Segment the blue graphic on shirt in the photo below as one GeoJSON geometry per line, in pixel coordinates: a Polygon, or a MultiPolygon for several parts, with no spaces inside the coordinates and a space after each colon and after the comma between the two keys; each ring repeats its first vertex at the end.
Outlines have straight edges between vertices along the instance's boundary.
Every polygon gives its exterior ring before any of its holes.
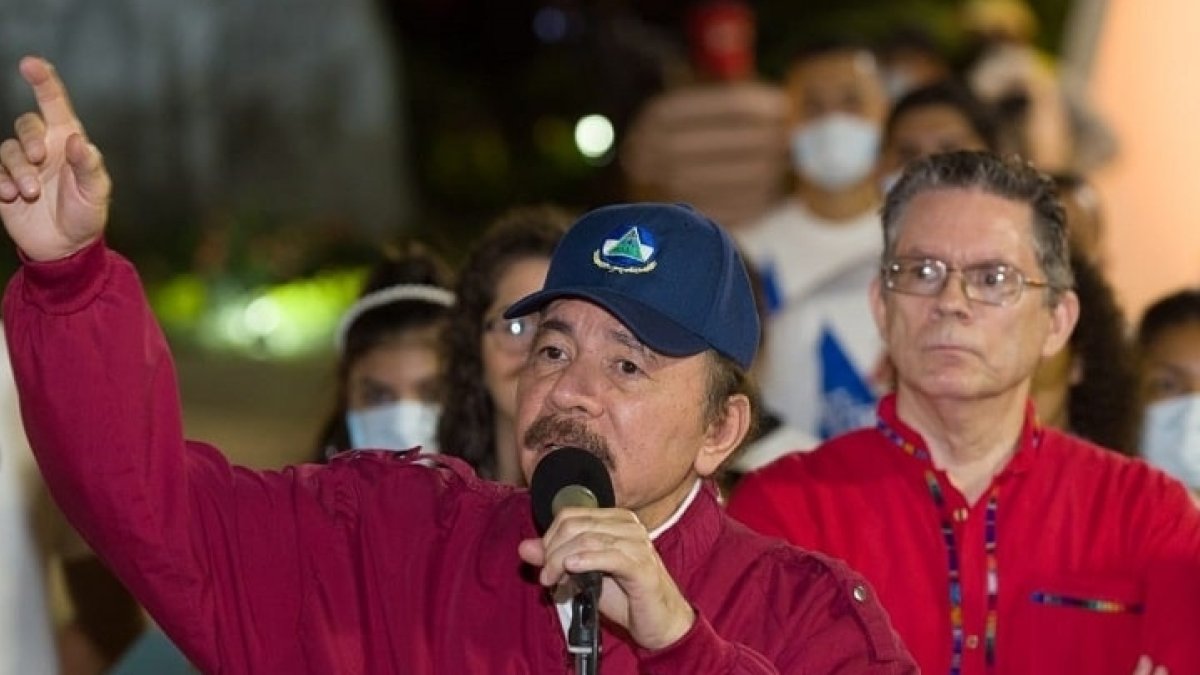
{"type": "Polygon", "coordinates": [[[773,262],[768,261],[757,270],[762,284],[763,300],[767,316],[774,316],[783,306],[783,295],[779,285],[778,276],[773,262]]]}
{"type": "Polygon", "coordinates": [[[818,433],[823,440],[859,428],[874,425],[877,399],[866,378],[858,372],[833,332],[826,325],[822,330],[819,345],[821,376],[820,416],[818,433]]]}

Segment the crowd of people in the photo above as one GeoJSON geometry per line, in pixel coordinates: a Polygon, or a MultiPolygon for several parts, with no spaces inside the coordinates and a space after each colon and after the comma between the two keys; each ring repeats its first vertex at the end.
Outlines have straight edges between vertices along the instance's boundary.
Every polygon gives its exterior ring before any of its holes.
{"type": "MultiPolygon", "coordinates": [[[[1200,288],[1180,288],[1129,321],[1107,276],[1104,209],[1087,173],[1103,154],[1041,66],[1031,67],[1029,19],[988,24],[980,2],[967,3],[977,53],[961,67],[924,42],[820,42],[798,52],[778,85],[755,74],[753,13],[745,3],[700,2],[688,25],[697,79],[648,102],[620,149],[631,201],[578,212],[552,204],[521,205],[495,216],[455,269],[418,241],[404,241],[381,255],[335,331],[337,387],[308,464],[263,473],[230,465],[219,449],[184,438],[172,361],[130,262],[104,243],[113,181],[49,62],[29,56],[19,66],[38,103],[0,147],[0,216],[24,263],[4,294],[4,328],[25,427],[0,443],[1,509],[0,550],[22,576],[9,595],[40,587],[36,547],[17,518],[25,436],[60,510],[191,663],[202,672],[570,672],[583,604],[597,605],[603,672],[1031,674],[1073,672],[1149,675],[1200,672],[1200,288]],[[555,507],[549,528],[535,527],[529,484],[541,462],[568,446],[597,457],[611,480],[614,508],[555,507]]],[[[37,613],[0,641],[0,657],[53,649],[37,613]]],[[[52,659],[16,661],[22,672],[53,672],[52,659]]]]}

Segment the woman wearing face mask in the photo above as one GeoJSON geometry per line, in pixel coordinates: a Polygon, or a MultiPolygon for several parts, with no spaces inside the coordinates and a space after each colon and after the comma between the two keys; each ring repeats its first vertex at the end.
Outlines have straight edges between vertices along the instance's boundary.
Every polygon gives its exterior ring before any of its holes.
{"type": "Polygon", "coordinates": [[[456,292],[458,300],[450,315],[442,342],[446,366],[444,410],[437,436],[442,452],[463,458],[483,477],[512,485],[524,483],[518,460],[514,424],[517,375],[525,363],[536,327],[536,315],[508,321],[501,316],[510,304],[542,287],[554,248],[572,220],[569,213],[551,206],[518,207],[499,217],[475,243],[460,271],[456,292]]]}
{"type": "Polygon", "coordinates": [[[335,337],[339,351],[337,396],[335,406],[320,435],[320,457],[327,458],[345,449],[375,449],[404,450],[418,446],[425,452],[436,451],[435,432],[440,411],[441,362],[438,350],[439,333],[454,302],[453,292],[448,290],[450,275],[444,263],[419,243],[411,242],[386,257],[370,273],[360,298],[344,313],[335,337]]]}
{"type": "Polygon", "coordinates": [[[1158,300],[1145,311],[1136,334],[1141,360],[1142,390],[1146,402],[1142,427],[1140,451],[1147,461],[1179,479],[1200,496],[1200,287],[1180,291],[1158,300]]]}
{"type": "Polygon", "coordinates": [[[876,375],[882,362],[882,346],[866,300],[871,281],[877,274],[880,249],[879,195],[873,171],[877,161],[881,126],[889,103],[871,51],[856,43],[834,41],[807,46],[790,63],[785,80],[789,103],[790,145],[795,178],[793,193],[755,223],[735,233],[749,263],[762,275],[769,311],[762,377],[763,399],[792,427],[811,436],[825,438],[874,422],[875,400],[883,383],[876,375]]]}

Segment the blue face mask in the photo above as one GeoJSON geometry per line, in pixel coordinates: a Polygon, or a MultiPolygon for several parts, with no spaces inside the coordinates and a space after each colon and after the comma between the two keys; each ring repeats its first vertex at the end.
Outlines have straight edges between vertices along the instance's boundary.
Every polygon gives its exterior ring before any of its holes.
{"type": "Polygon", "coordinates": [[[436,431],[441,409],[439,405],[419,401],[401,400],[388,404],[347,412],[346,419],[352,449],[365,449],[406,450],[419,446],[426,452],[436,452],[436,431]]]}
{"type": "Polygon", "coordinates": [[[1190,394],[1158,401],[1147,406],[1143,426],[1140,450],[1146,461],[1185,483],[1193,490],[1200,491],[1200,394],[1190,394]]]}

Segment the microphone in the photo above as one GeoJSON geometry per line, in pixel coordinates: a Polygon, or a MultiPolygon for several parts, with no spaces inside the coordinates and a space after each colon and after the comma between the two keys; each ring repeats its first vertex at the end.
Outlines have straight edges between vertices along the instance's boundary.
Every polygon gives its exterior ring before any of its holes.
{"type": "MultiPolygon", "coordinates": [[[[590,452],[576,447],[562,447],[547,454],[536,466],[531,480],[530,489],[534,518],[539,534],[544,534],[558,514],[565,508],[610,508],[616,505],[610,476],[602,461],[590,452]]],[[[601,574],[595,571],[571,575],[580,590],[599,595],[601,574]]]]}

